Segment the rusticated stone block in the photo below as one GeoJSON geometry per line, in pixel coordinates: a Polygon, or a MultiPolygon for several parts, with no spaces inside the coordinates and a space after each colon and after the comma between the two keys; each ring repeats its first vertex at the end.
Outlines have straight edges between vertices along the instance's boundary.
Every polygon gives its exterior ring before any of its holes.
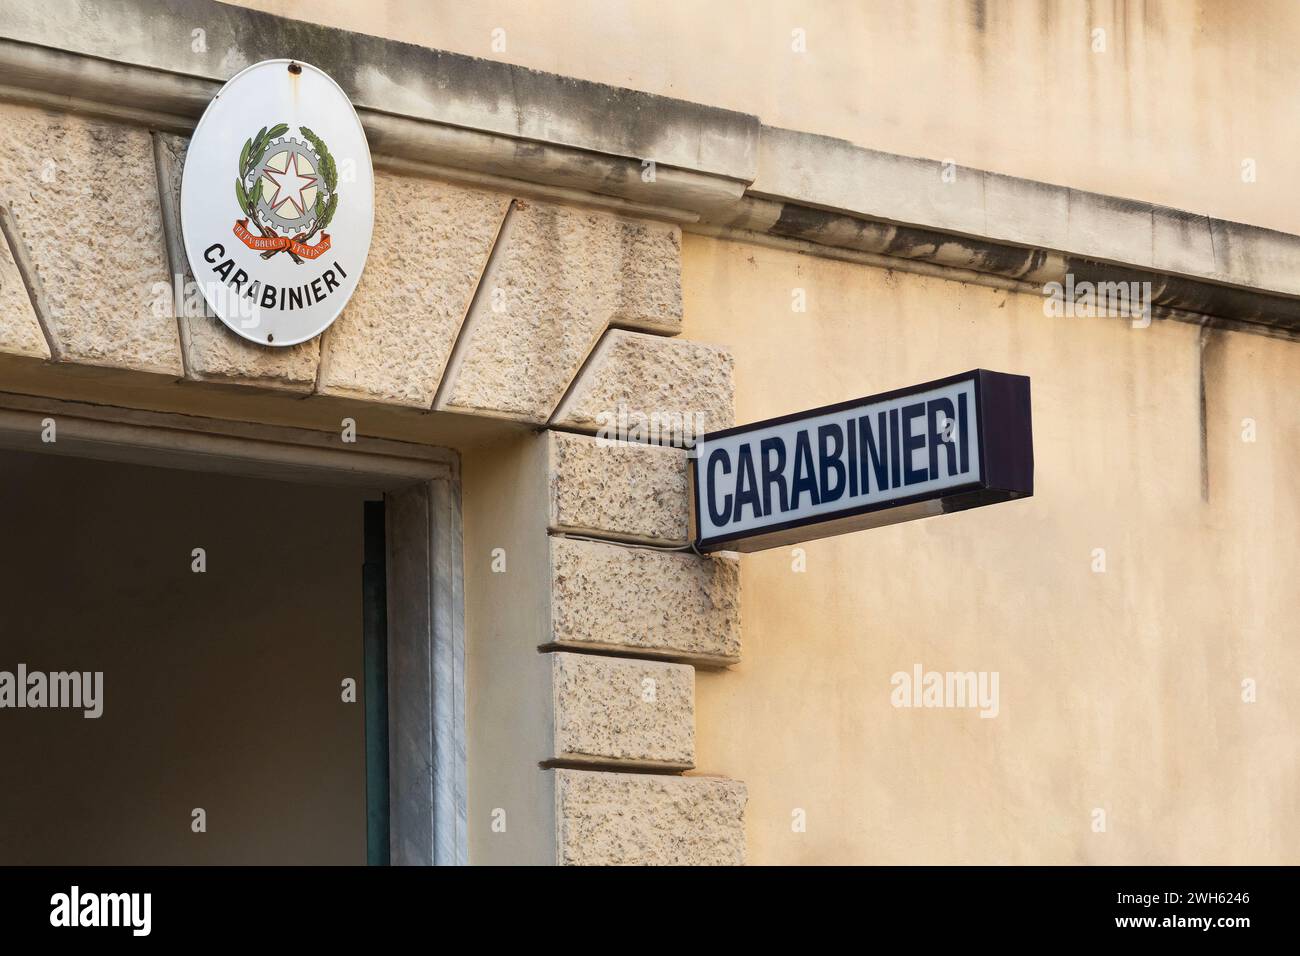
{"type": "Polygon", "coordinates": [[[743,865],[745,856],[743,815],[748,793],[743,782],[714,777],[689,777],[565,770],[556,770],[557,862],[563,865],[743,865]]]}
{"type": "Polygon", "coordinates": [[[0,353],[44,359],[50,358],[48,346],[32,305],[31,299],[3,230],[16,228],[6,209],[0,208],[0,291],[0,353]]]}
{"type": "Polygon", "coordinates": [[[381,172],[375,178],[375,228],[366,269],[349,305],[323,337],[324,350],[318,392],[429,409],[509,203],[508,196],[467,189],[426,179],[381,172]]]}
{"type": "Polygon", "coordinates": [[[738,563],[734,558],[704,557],[686,553],[670,553],[598,542],[551,537],[552,608],[551,641],[561,646],[580,648],[606,648],[711,664],[731,664],[740,658],[740,584],[738,563]]]}
{"type": "Polygon", "coordinates": [[[168,223],[168,248],[173,270],[182,277],[183,294],[181,304],[180,326],[187,376],[192,379],[235,383],[307,393],[315,384],[320,353],[319,337],[289,347],[264,347],[247,341],[230,330],[210,312],[197,292],[181,238],[180,195],[184,162],[189,140],[179,136],[157,134],[158,171],[163,195],[170,197],[168,223]]]}
{"type": "Polygon", "coordinates": [[[680,279],[680,230],[675,226],[532,201],[515,200],[466,323],[461,350],[449,368],[438,408],[539,423],[547,421],[590,351],[610,323],[671,334],[680,331],[682,311],[680,279]]]}
{"type": "Polygon", "coordinates": [[[682,438],[691,441],[708,431],[714,431],[734,425],[733,359],[726,349],[691,341],[613,329],[606,333],[553,417],[552,425],[592,432],[599,431],[634,441],[683,444],[682,438]]]}
{"type": "Polygon", "coordinates": [[[550,526],[553,530],[672,546],[687,543],[689,518],[687,459],[685,450],[648,445],[625,443],[557,432],[549,432],[550,526]]]}
{"type": "Polygon", "coordinates": [[[182,373],[176,321],[168,309],[156,306],[160,297],[166,303],[168,270],[150,134],[142,129],[91,120],[74,115],[4,104],[0,106],[0,201],[9,206],[42,285],[50,312],[45,318],[59,360],[174,375],[182,373]]]}
{"type": "Polygon", "coordinates": [[[560,652],[552,654],[554,737],[554,758],[558,760],[604,763],[612,762],[686,770],[694,766],[694,668],[688,665],[560,652]]]}

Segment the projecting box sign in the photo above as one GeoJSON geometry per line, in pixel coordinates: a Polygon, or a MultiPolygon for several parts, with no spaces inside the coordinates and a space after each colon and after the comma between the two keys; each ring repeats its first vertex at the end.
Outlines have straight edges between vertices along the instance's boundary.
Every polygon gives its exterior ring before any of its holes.
{"type": "Polygon", "coordinates": [[[279,347],[301,343],[321,333],[339,315],[358,283],[369,249],[373,224],[373,173],[367,139],[351,103],[334,81],[316,67],[288,60],[270,60],[248,67],[231,79],[209,104],[189,144],[182,181],[181,214],[184,243],[191,270],[211,310],[235,333],[258,344],[279,347]]]}
{"type": "Polygon", "coordinates": [[[1034,490],[1029,378],[981,369],[925,384],[705,435],[696,445],[692,463],[696,542],[699,551],[753,551],[1030,496],[1034,490]]]}

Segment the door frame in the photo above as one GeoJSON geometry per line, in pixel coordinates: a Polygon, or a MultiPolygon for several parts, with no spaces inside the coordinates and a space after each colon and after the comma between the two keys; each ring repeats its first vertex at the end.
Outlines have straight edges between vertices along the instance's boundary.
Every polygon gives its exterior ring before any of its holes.
{"type": "Polygon", "coordinates": [[[445,448],[362,436],[346,444],[340,434],[295,427],[265,425],[0,393],[0,448],[314,484],[362,486],[384,494],[386,553],[390,863],[397,865],[458,865],[468,863],[464,653],[463,548],[459,455],[445,448]]]}

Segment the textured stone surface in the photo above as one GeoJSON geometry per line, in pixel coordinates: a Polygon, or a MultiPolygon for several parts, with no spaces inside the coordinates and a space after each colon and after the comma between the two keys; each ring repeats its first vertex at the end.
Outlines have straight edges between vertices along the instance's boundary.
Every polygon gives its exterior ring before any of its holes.
{"type": "Polygon", "coordinates": [[[859,147],[841,139],[763,125],[760,130],[757,177],[751,188],[754,194],[798,200],[799,204],[892,222],[922,224],[968,234],[980,234],[984,226],[984,180],[979,170],[954,165],[946,170],[942,161],[897,155],[859,147]]]}
{"type": "Polygon", "coordinates": [[[323,356],[318,392],[429,409],[443,372],[509,203],[508,196],[457,187],[431,180],[380,172],[375,178],[375,230],[365,271],[351,302],[323,337],[323,356]]]}
{"type": "Polygon", "coordinates": [[[43,286],[51,314],[45,317],[59,358],[82,363],[180,375],[181,361],[176,323],[168,308],[155,308],[155,301],[168,276],[151,138],[146,130],[84,119],[74,115],[0,104],[0,200],[9,205],[43,286]]]}
{"type": "Polygon", "coordinates": [[[743,865],[745,857],[743,817],[748,793],[743,782],[713,777],[688,777],[567,770],[556,770],[557,860],[561,865],[743,865]]]}
{"type": "Polygon", "coordinates": [[[680,279],[680,230],[675,226],[519,199],[512,207],[466,324],[461,351],[450,367],[438,408],[479,413],[537,423],[546,422],[601,334],[610,323],[672,334],[680,330],[682,310],[680,279]]]}
{"type": "Polygon", "coordinates": [[[688,769],[694,765],[694,668],[688,665],[584,654],[557,652],[552,655],[554,733],[554,758],[559,760],[634,763],[688,769]]]}
{"type": "Polygon", "coordinates": [[[1067,249],[1071,252],[1094,258],[1115,260],[1127,264],[1150,266],[1152,259],[1152,214],[1150,205],[1121,198],[1070,190],[1069,199],[1067,249]]]}
{"type": "Polygon", "coordinates": [[[279,348],[261,347],[233,333],[207,309],[200,296],[192,292],[194,279],[181,241],[180,212],[180,193],[184,160],[189,140],[178,136],[157,133],[159,144],[159,172],[161,188],[171,197],[171,213],[167,228],[173,231],[174,241],[169,242],[173,268],[182,275],[187,294],[183,297],[180,320],[181,337],[187,376],[194,379],[230,382],[302,392],[309,391],[315,384],[320,353],[319,337],[293,346],[279,348]]]}
{"type": "Polygon", "coordinates": [[[740,580],[736,559],[661,552],[643,548],[551,537],[552,610],[552,642],[564,646],[613,648],[660,656],[731,664],[740,657],[740,580]]]}
{"type": "MultiPolygon", "coordinates": [[[[8,354],[46,359],[50,357],[49,350],[32,305],[31,300],[5,236],[0,231],[0,351],[8,354]]],[[[0,216],[4,216],[4,211],[0,209],[0,216]]]]}
{"type": "Polygon", "coordinates": [[[680,444],[679,436],[690,438],[734,425],[733,359],[726,349],[691,341],[614,329],[606,333],[556,413],[553,425],[589,431],[617,428],[618,436],[633,440],[680,444]]]}
{"type": "Polygon", "coordinates": [[[1152,263],[1156,269],[1188,275],[1210,275],[1216,272],[1214,243],[1212,238],[1210,220],[1207,216],[1157,206],[1153,208],[1152,263]]]}
{"type": "Polygon", "coordinates": [[[1215,274],[1237,283],[1292,295],[1300,294],[1300,269],[1295,268],[1300,255],[1300,237],[1213,218],[1209,223],[1211,234],[1209,242],[1215,265],[1215,274]]]}
{"type": "Polygon", "coordinates": [[[558,432],[549,432],[549,470],[550,527],[554,530],[667,545],[685,545],[689,533],[688,464],[686,451],[679,449],[618,442],[558,432]]]}
{"type": "Polygon", "coordinates": [[[985,172],[983,176],[985,185],[984,197],[986,218],[983,233],[1010,242],[1050,249],[1062,249],[1068,246],[1069,192],[1067,188],[1014,177],[985,172]]]}

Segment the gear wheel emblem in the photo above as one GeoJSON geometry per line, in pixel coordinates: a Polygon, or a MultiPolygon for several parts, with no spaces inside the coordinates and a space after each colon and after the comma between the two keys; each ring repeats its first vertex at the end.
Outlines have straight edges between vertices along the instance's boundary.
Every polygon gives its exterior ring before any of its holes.
{"type": "Polygon", "coordinates": [[[297,235],[311,231],[315,223],[317,198],[324,192],[324,184],[320,181],[321,159],[310,145],[292,136],[286,136],[269,143],[260,161],[255,165],[248,184],[249,191],[262,179],[262,194],[257,206],[258,219],[269,228],[282,235],[297,235]]]}

